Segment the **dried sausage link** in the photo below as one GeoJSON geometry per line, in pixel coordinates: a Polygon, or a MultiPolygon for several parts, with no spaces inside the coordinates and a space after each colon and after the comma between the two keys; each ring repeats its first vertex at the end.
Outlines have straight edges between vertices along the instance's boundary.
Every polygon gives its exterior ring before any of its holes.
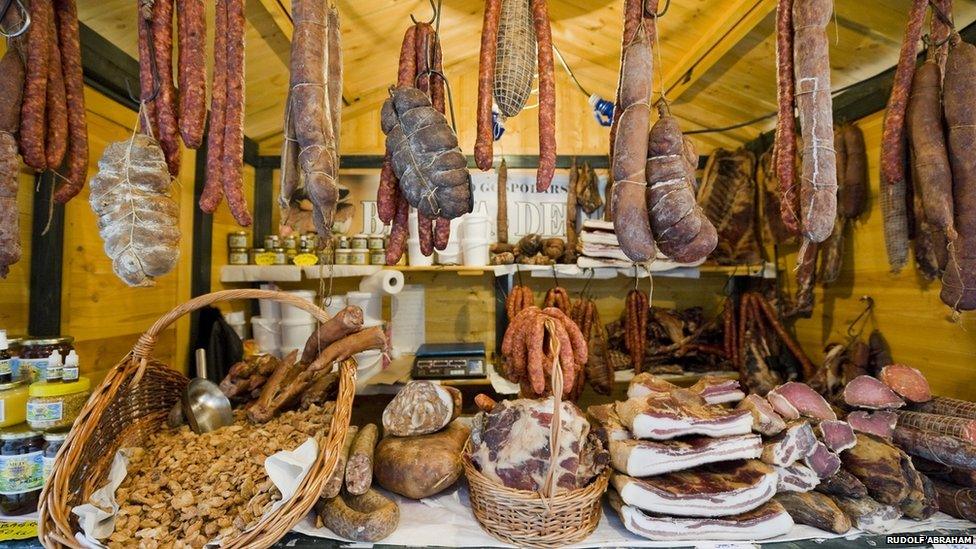
{"type": "Polygon", "coordinates": [[[86,181],[89,163],[89,150],[80,45],[79,26],[75,0],[54,0],[53,4],[57,26],[67,106],[68,144],[65,178],[67,182],[58,188],[54,196],[55,200],[63,204],[78,194],[86,181]]]}

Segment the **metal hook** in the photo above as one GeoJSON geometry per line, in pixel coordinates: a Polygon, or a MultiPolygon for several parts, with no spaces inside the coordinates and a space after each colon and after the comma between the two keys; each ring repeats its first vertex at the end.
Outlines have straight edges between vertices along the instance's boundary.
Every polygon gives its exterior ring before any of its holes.
{"type": "Polygon", "coordinates": [[[586,294],[587,291],[595,275],[595,269],[591,268],[582,268],[587,274],[584,285],[579,293],[579,298],[582,300],[586,294]]]}
{"type": "Polygon", "coordinates": [[[142,98],[141,89],[138,99],[132,92],[131,85],[128,79],[125,79],[125,84],[128,96],[134,102],[138,104],[144,102],[150,102],[155,100],[161,88],[161,81],[155,61],[155,54],[151,51],[154,41],[152,27],[147,19],[140,18],[140,24],[146,25],[147,39],[150,46],[150,52],[149,59],[150,71],[152,78],[152,88],[151,93],[147,98],[142,98]]]}
{"type": "Polygon", "coordinates": [[[15,31],[9,32],[1,28],[0,29],[0,35],[1,35],[8,39],[15,38],[25,33],[31,25],[31,20],[29,12],[22,2],[21,0],[6,0],[1,10],[0,8],[0,23],[6,18],[10,8],[13,4],[16,4],[21,14],[22,24],[20,28],[15,31]]]}
{"type": "MultiPolygon", "coordinates": [[[[440,0],[438,2],[436,6],[433,0],[428,0],[432,13],[430,20],[424,23],[431,24],[438,20],[438,18],[440,11],[440,0]]],[[[415,24],[421,23],[419,22],[412,13],[410,16],[411,21],[415,24]]]]}
{"type": "Polygon", "coordinates": [[[937,48],[942,46],[946,44],[950,41],[952,36],[950,32],[944,39],[937,41],[933,41],[930,35],[926,34],[922,36],[922,40],[923,44],[927,47],[933,47],[937,48]]]}
{"type": "Polygon", "coordinates": [[[863,331],[868,315],[873,311],[874,301],[872,297],[865,295],[858,300],[867,304],[864,309],[850,324],[847,329],[847,333],[848,337],[855,339],[859,337],[863,331]],[[863,320],[865,321],[857,332],[856,334],[854,331],[854,327],[863,320]]]}
{"type": "Polygon", "coordinates": [[[932,10],[934,15],[939,19],[941,23],[950,28],[951,32],[948,34],[952,35],[955,31],[954,24],[948,14],[943,11],[940,5],[933,0],[927,0],[932,10]]]}
{"type": "MultiPolygon", "coordinates": [[[[671,0],[666,0],[665,6],[664,6],[663,10],[655,14],[654,18],[659,18],[664,16],[667,12],[671,4],[671,0]]],[[[646,14],[646,9],[645,12],[646,14]]]]}
{"type": "Polygon", "coordinates": [[[522,272],[520,268],[520,264],[519,263],[515,263],[515,271],[516,277],[518,280],[518,285],[522,286],[524,283],[522,276],[522,272]]]}
{"type": "Polygon", "coordinates": [[[557,275],[555,262],[551,266],[554,283],[555,287],[558,288],[560,287],[559,282],[557,275]]]}

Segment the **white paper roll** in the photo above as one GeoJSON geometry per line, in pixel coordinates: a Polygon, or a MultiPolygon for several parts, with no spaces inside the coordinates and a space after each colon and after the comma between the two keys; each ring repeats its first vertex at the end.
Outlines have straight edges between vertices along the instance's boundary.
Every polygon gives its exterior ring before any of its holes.
{"type": "Polygon", "coordinates": [[[402,290],[404,283],[404,277],[401,272],[393,270],[381,270],[362,279],[358,289],[362,292],[390,295],[398,294],[402,290]]]}

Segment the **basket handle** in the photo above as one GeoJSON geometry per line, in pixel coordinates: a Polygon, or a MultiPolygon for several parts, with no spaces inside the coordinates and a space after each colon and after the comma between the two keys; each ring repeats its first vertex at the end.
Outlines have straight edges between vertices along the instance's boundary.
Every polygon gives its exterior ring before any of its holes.
{"type": "Polygon", "coordinates": [[[153,351],[158,335],[179,318],[187,314],[217,302],[241,299],[268,299],[297,307],[311,314],[318,322],[325,322],[329,317],[327,313],[313,303],[289,293],[273,290],[249,289],[234,289],[214,292],[196,297],[177,306],[161,317],[144,333],[140,337],[132,349],[133,357],[141,362],[143,367],[153,351]]]}
{"type": "Polygon", "coordinates": [[[555,479],[555,471],[559,456],[559,447],[561,427],[561,411],[563,376],[559,357],[560,343],[555,336],[555,321],[550,317],[545,320],[545,328],[549,333],[549,349],[553,357],[553,361],[550,372],[553,401],[553,411],[550,424],[550,458],[545,481],[539,495],[545,500],[552,496],[555,479]]]}

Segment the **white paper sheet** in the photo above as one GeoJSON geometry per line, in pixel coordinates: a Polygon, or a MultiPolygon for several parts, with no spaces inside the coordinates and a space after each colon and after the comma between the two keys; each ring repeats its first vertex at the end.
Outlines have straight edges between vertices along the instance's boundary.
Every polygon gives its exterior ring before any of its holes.
{"type": "Polygon", "coordinates": [[[414,354],[421,344],[425,343],[425,296],[424,285],[405,285],[400,293],[392,297],[391,314],[391,336],[393,349],[401,353],[414,354]]]}
{"type": "MultiPolygon", "coordinates": [[[[513,547],[499,541],[482,529],[470,510],[466,483],[462,482],[450,490],[428,499],[418,501],[405,498],[383,491],[384,495],[395,499],[400,507],[400,522],[396,532],[379,542],[385,545],[468,547],[513,547]]],[[[596,530],[583,542],[571,547],[670,547],[679,546],[715,547],[718,543],[704,540],[699,542],[655,542],[635,535],[626,530],[613,510],[605,503],[601,520],[596,530]]],[[[890,533],[908,533],[935,530],[958,530],[976,527],[975,523],[950,517],[942,513],[938,513],[927,521],[899,520],[890,533]]],[[[861,535],[861,531],[853,530],[845,535],[838,535],[807,526],[797,525],[786,535],[761,541],[764,543],[845,537],[851,539],[861,535]]],[[[306,535],[348,541],[336,535],[326,528],[315,528],[314,514],[310,514],[292,530],[306,535]]],[[[740,542],[721,542],[721,547],[745,546],[760,540],[747,540],[740,542]]],[[[356,543],[355,547],[370,547],[371,544],[356,543]]]]}

